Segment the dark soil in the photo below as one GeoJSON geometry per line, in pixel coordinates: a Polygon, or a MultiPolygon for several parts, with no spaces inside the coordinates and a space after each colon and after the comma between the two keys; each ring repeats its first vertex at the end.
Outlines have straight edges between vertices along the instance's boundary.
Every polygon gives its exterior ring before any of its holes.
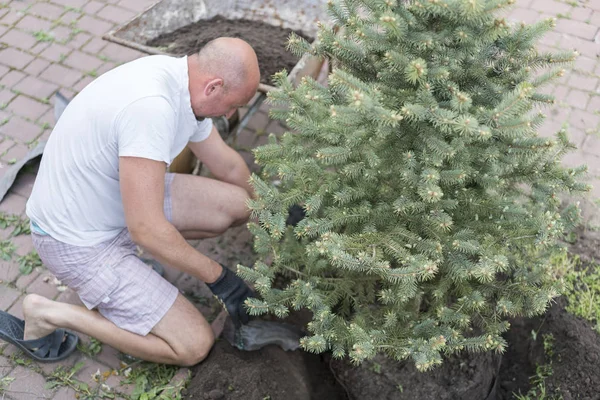
{"type": "Polygon", "coordinates": [[[182,55],[190,55],[199,51],[204,44],[219,37],[233,37],[240,38],[248,42],[254,49],[258,58],[261,75],[261,83],[272,84],[272,75],[284,69],[289,73],[300,59],[286,49],[287,40],[292,31],[310,41],[314,40],[300,32],[282,28],[258,21],[247,20],[243,19],[231,20],[221,16],[216,16],[209,20],[203,20],[187,25],[176,30],[159,36],[147,42],[147,46],[160,47],[167,47],[166,51],[171,54],[182,55]]]}
{"type": "Polygon", "coordinates": [[[600,399],[600,337],[593,329],[589,322],[564,311],[565,299],[560,299],[543,318],[515,321],[506,338],[511,345],[503,360],[500,378],[499,400],[514,399],[512,393],[526,393],[528,389],[528,377],[535,375],[535,365],[549,363],[544,354],[542,335],[550,333],[554,336],[553,350],[555,354],[552,364],[553,374],[546,379],[546,391],[550,394],[562,395],[564,400],[577,399],[587,400],[600,399]],[[537,341],[533,340],[532,331],[537,331],[537,341]]]}
{"type": "Polygon", "coordinates": [[[499,359],[489,354],[482,354],[471,356],[465,354],[460,357],[452,357],[446,360],[440,367],[428,372],[419,372],[412,362],[399,363],[380,355],[358,367],[354,367],[348,362],[333,360],[332,366],[338,378],[348,390],[351,400],[376,399],[386,400],[398,399],[407,400],[420,399],[443,400],[494,400],[495,396],[488,397],[493,390],[499,359]]]}
{"type": "Polygon", "coordinates": [[[207,399],[248,400],[260,400],[264,399],[277,400],[306,400],[315,399],[342,400],[346,399],[343,389],[337,385],[322,356],[296,351],[286,352],[273,344],[256,351],[248,352],[237,350],[223,339],[216,343],[207,359],[193,369],[194,374],[184,398],[198,400],[207,399]]]}

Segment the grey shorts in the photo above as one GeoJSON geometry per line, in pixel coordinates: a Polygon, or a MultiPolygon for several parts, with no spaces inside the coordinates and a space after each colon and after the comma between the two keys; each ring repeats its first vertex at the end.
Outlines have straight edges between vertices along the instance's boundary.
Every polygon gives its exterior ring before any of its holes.
{"type": "MultiPolygon", "coordinates": [[[[137,246],[132,240],[127,227],[118,236],[109,241],[88,247],[73,246],[59,241],[47,235],[42,235],[32,232],[33,243],[44,265],[63,283],[75,291],[88,309],[96,309],[106,318],[122,329],[144,336],[161,320],[173,304],[180,291],[137,257],[137,246]]],[[[172,206],[170,189],[174,174],[167,173],[165,179],[164,213],[168,220],[172,222],[172,206]]]]}

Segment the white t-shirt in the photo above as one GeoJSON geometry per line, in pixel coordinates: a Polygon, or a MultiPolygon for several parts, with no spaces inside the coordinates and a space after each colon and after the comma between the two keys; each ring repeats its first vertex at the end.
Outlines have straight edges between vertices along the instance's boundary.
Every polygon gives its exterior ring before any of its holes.
{"type": "Polygon", "coordinates": [[[55,239],[77,246],[91,246],[115,237],[126,225],[119,183],[119,156],[136,156],[165,162],[168,166],[188,143],[205,140],[211,132],[213,122],[209,117],[200,123],[196,120],[191,107],[188,83],[187,57],[152,55],[122,65],[104,74],[85,87],[69,104],[57,123],[46,145],[32,193],[27,203],[26,212],[30,220],[55,239]]]}

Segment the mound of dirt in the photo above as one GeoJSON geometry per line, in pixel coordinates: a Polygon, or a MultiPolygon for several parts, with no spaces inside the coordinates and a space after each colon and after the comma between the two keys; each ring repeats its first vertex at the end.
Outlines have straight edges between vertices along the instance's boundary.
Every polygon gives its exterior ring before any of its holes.
{"type": "Polygon", "coordinates": [[[182,27],[174,31],[159,36],[147,42],[147,46],[165,47],[167,53],[181,55],[181,54],[190,55],[196,53],[209,41],[219,37],[231,37],[240,38],[248,42],[256,52],[261,74],[261,82],[272,84],[272,75],[284,69],[289,73],[300,59],[286,49],[288,37],[292,32],[312,42],[312,39],[301,32],[275,26],[258,21],[241,19],[231,20],[221,16],[216,16],[208,20],[202,20],[182,27]]]}
{"type": "Polygon", "coordinates": [[[320,356],[299,351],[286,352],[276,346],[271,345],[256,351],[246,352],[237,350],[224,340],[220,340],[215,345],[207,359],[193,369],[193,377],[185,394],[185,399],[196,400],[206,399],[249,400],[260,400],[264,399],[277,400],[308,400],[312,399],[345,400],[346,396],[342,388],[338,386],[331,372],[320,356]]]}
{"type": "Polygon", "coordinates": [[[440,367],[428,372],[419,372],[411,361],[399,363],[382,355],[378,355],[371,361],[365,362],[359,367],[352,366],[349,362],[334,360],[331,364],[337,376],[347,389],[352,400],[373,399],[390,400],[394,399],[469,400],[495,400],[495,390],[494,385],[498,367],[499,358],[488,354],[480,354],[473,356],[465,354],[448,358],[440,367]]]}
{"type": "Polygon", "coordinates": [[[564,400],[575,399],[589,400],[600,399],[600,345],[600,336],[593,329],[589,322],[566,312],[564,308],[566,301],[561,298],[549,311],[544,318],[514,321],[512,329],[508,332],[507,341],[511,344],[504,358],[500,375],[500,387],[498,400],[514,399],[513,393],[526,393],[529,387],[528,378],[535,374],[536,364],[544,364],[550,362],[545,357],[542,338],[544,334],[552,334],[554,339],[553,350],[555,355],[552,365],[553,374],[546,379],[547,393],[562,394],[564,400]],[[532,331],[536,331],[537,340],[533,340],[532,331]]]}

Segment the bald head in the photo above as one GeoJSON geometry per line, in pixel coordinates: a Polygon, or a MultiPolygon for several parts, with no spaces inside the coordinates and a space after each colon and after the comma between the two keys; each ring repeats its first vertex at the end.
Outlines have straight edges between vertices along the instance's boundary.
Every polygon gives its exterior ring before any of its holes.
{"type": "Polygon", "coordinates": [[[260,80],[260,72],[257,57],[252,47],[246,42],[238,38],[222,37],[213,40],[207,43],[198,53],[199,61],[200,66],[203,72],[224,78],[224,90],[241,90],[248,89],[248,86],[253,87],[257,87],[260,80]]]}
{"type": "Polygon", "coordinates": [[[212,117],[224,115],[231,115],[236,109],[245,105],[251,100],[258,88],[260,81],[260,72],[256,53],[248,43],[240,39],[224,37],[212,40],[202,47],[198,53],[188,57],[188,63],[189,85],[192,107],[197,117],[212,117]]]}

